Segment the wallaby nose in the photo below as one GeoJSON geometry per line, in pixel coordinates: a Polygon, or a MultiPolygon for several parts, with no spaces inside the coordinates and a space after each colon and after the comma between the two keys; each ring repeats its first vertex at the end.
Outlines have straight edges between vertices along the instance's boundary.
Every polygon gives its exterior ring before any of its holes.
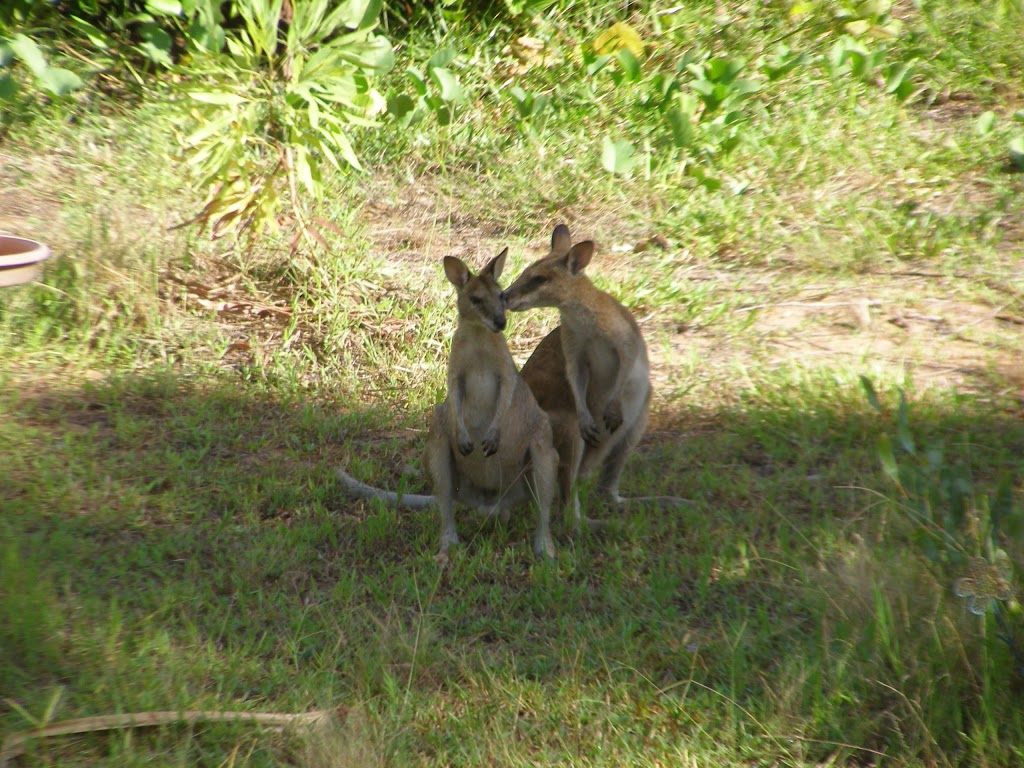
{"type": "Polygon", "coordinates": [[[495,327],[497,331],[503,331],[506,326],[506,317],[503,312],[494,316],[494,321],[495,327]]]}

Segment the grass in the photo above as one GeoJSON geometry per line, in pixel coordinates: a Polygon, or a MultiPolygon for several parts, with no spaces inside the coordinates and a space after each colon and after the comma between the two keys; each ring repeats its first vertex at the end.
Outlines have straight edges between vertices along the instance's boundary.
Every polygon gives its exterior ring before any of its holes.
{"type": "MultiPolygon", "coordinates": [[[[1020,175],[1007,172],[1005,148],[1019,103],[1020,38],[977,8],[896,5],[905,30],[894,39],[866,39],[893,63],[917,56],[916,95],[906,101],[824,64],[840,34],[826,3],[798,25],[786,4],[690,4],[667,17],[643,7],[630,21],[651,47],[638,82],[616,85],[614,62],[593,77],[581,74],[581,49],[621,15],[621,3],[557,4],[537,18],[471,15],[396,33],[399,64],[384,90],[407,88],[402,69],[449,45],[462,53],[451,66],[471,96],[450,124],[384,125],[359,137],[368,175],[327,179],[331,193],[312,210],[337,227],[323,232],[329,247],[290,250],[288,232],[270,233],[246,248],[177,228],[202,202],[168,152],[175,116],[155,87],[129,110],[99,96],[16,123],[0,148],[0,228],[45,239],[57,253],[40,284],[0,293],[0,733],[12,734],[44,721],[143,710],[334,711],[332,721],[308,734],[274,733],[232,722],[40,739],[17,762],[26,766],[239,765],[777,765],[1008,766],[1020,764],[1024,727],[1018,706],[1020,672],[992,611],[975,617],[951,587],[967,568],[959,549],[933,547],[912,514],[938,496],[937,521],[957,486],[969,501],[965,523],[950,530],[969,554],[986,554],[983,532],[1005,476],[1020,496],[1024,449],[1021,415],[1020,175]],[[656,395],[650,428],[622,478],[625,493],[685,495],[694,504],[678,512],[633,511],[617,530],[573,540],[565,520],[556,522],[557,559],[540,563],[530,554],[531,514],[499,524],[458,517],[463,544],[445,569],[436,564],[436,515],[393,511],[342,497],[333,468],[391,487],[423,488],[418,466],[427,409],[441,398],[454,305],[438,261],[449,252],[478,264],[510,244],[509,276],[542,252],[552,224],[563,220],[599,245],[591,276],[635,312],[649,344],[656,395]],[[640,103],[656,77],[693,44],[722,57],[740,57],[765,87],[745,103],[740,144],[688,152],[671,148],[660,114],[640,103]],[[762,59],[784,33],[791,49],[822,58],[769,81],[762,59]],[[641,159],[629,174],[607,173],[599,155],[603,135],[632,142],[641,159]],[[527,126],[505,94],[511,80],[555,105],[527,126]],[[526,32],[549,45],[555,64],[515,58],[512,44],[526,32]],[[889,435],[905,482],[897,488],[879,457],[880,436],[889,435]],[[923,490],[905,479],[943,449],[923,490]],[[723,188],[704,190],[690,169],[696,157],[723,188]],[[880,408],[868,403],[860,376],[873,380],[880,408]],[[979,133],[978,115],[996,112],[995,129],[979,133]]],[[[549,312],[512,316],[507,338],[520,363],[557,319],[549,312]]],[[[1019,586],[1020,540],[1008,525],[996,544],[1008,554],[1019,586]]],[[[1019,632],[1020,607],[1012,600],[998,614],[1019,632]]]]}

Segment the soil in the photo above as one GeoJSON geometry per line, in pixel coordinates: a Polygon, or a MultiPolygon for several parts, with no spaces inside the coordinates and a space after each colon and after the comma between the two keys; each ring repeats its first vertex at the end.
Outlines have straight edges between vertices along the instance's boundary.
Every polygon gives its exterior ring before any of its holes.
{"type": "MultiPolygon", "coordinates": [[[[655,391],[668,392],[735,378],[745,371],[799,366],[806,369],[825,368],[840,360],[862,362],[866,371],[908,372],[916,384],[1024,397],[1024,222],[1004,222],[1005,261],[992,277],[953,273],[941,264],[894,263],[872,272],[844,277],[810,276],[781,262],[776,266],[749,266],[732,262],[696,265],[681,258],[672,275],[683,287],[705,287],[709,307],[682,322],[669,310],[636,313],[649,343],[655,391]],[[726,307],[714,317],[711,307],[726,307]]],[[[400,264],[409,291],[419,280],[429,280],[442,255],[455,255],[476,261],[503,248],[510,233],[485,216],[461,210],[441,188],[422,181],[400,187],[368,187],[362,216],[374,251],[400,264]]],[[[230,366],[278,343],[292,319],[289,300],[269,287],[253,288],[224,264],[209,262],[186,273],[169,268],[163,276],[164,299],[215,312],[218,322],[235,339],[222,359],[230,366]]],[[[61,203],[52,190],[60,188],[61,158],[30,157],[31,168],[0,150],[0,231],[31,237],[33,222],[59,220],[61,203]],[[23,183],[26,172],[53,183],[28,186],[23,183]]],[[[558,214],[572,226],[575,239],[595,238],[599,252],[589,271],[611,280],[628,278],[636,260],[678,247],[656,232],[642,231],[613,211],[570,209],[558,214]]],[[[520,364],[556,320],[552,314],[530,322],[510,344],[520,364]]],[[[957,199],[933,199],[927,204],[943,214],[959,205],[975,207],[980,185],[967,182],[957,199]]],[[[523,257],[545,254],[552,221],[540,221],[523,257]]]]}

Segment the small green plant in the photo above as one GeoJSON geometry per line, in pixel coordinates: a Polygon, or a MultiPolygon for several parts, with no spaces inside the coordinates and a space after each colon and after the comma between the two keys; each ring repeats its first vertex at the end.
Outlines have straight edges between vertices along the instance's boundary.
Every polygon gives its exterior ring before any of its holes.
{"type": "Polygon", "coordinates": [[[468,100],[467,94],[450,67],[458,55],[457,51],[451,48],[445,48],[434,53],[426,63],[425,71],[415,67],[408,67],[405,72],[413,88],[413,94],[395,91],[387,100],[387,110],[401,127],[414,126],[431,113],[435,116],[439,125],[449,126],[456,117],[456,109],[468,100]]]}
{"type": "Polygon", "coordinates": [[[6,129],[15,119],[27,116],[40,101],[37,95],[39,91],[47,102],[62,102],[73,92],[83,87],[85,83],[77,74],[65,68],[53,65],[49,56],[34,38],[19,32],[6,39],[0,38],[0,105],[2,114],[0,125],[6,129]],[[35,90],[28,89],[14,68],[20,62],[31,72],[35,90]]]}
{"type": "MultiPolygon", "coordinates": [[[[1024,516],[1014,503],[1012,477],[1005,475],[991,494],[976,491],[966,466],[948,461],[946,449],[940,442],[920,447],[911,430],[909,407],[905,396],[901,390],[896,411],[895,440],[884,432],[879,438],[878,453],[882,469],[899,491],[898,507],[913,523],[912,539],[926,558],[956,577],[952,582],[953,593],[967,601],[967,608],[973,614],[982,615],[991,610],[999,626],[998,638],[1006,644],[1014,658],[1019,672],[1024,677],[1024,658],[1017,646],[1014,634],[999,606],[1008,601],[1016,607],[1013,562],[1007,550],[1024,528],[1024,516]]],[[[871,380],[862,375],[861,382],[869,403],[880,413],[883,409],[871,380]]]]}
{"type": "Polygon", "coordinates": [[[197,129],[180,137],[180,143],[200,185],[209,188],[206,205],[192,221],[209,227],[214,237],[247,231],[253,235],[274,226],[283,199],[287,199],[300,224],[298,236],[311,233],[301,193],[318,198],[323,190],[321,165],[325,162],[339,170],[344,167],[361,168],[349,135],[354,128],[374,126],[373,114],[383,107],[383,98],[372,88],[371,76],[388,71],[394,62],[389,41],[373,33],[380,8],[380,0],[349,0],[339,4],[318,0],[285,4],[283,0],[239,0],[233,5],[241,23],[225,32],[225,52],[198,45],[190,60],[178,70],[187,80],[184,88],[197,129]]]}
{"type": "MultiPolygon", "coordinates": [[[[1016,132],[1011,138],[1008,143],[1008,148],[1011,167],[1019,171],[1024,171],[1024,132],[1016,132]]],[[[1024,123],[1024,109],[1018,110],[1014,113],[1014,119],[1019,122],[1024,123]]]]}

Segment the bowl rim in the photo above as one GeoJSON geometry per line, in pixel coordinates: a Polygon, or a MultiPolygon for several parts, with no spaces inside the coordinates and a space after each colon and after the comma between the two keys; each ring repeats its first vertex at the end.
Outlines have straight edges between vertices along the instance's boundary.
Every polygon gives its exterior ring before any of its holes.
{"type": "MultiPolygon", "coordinates": [[[[15,268],[19,266],[34,264],[48,259],[51,254],[49,247],[38,241],[28,238],[0,233],[0,244],[11,242],[25,245],[27,249],[11,254],[0,253],[0,269],[15,268]]],[[[0,246],[0,251],[4,250],[0,246]]]]}

